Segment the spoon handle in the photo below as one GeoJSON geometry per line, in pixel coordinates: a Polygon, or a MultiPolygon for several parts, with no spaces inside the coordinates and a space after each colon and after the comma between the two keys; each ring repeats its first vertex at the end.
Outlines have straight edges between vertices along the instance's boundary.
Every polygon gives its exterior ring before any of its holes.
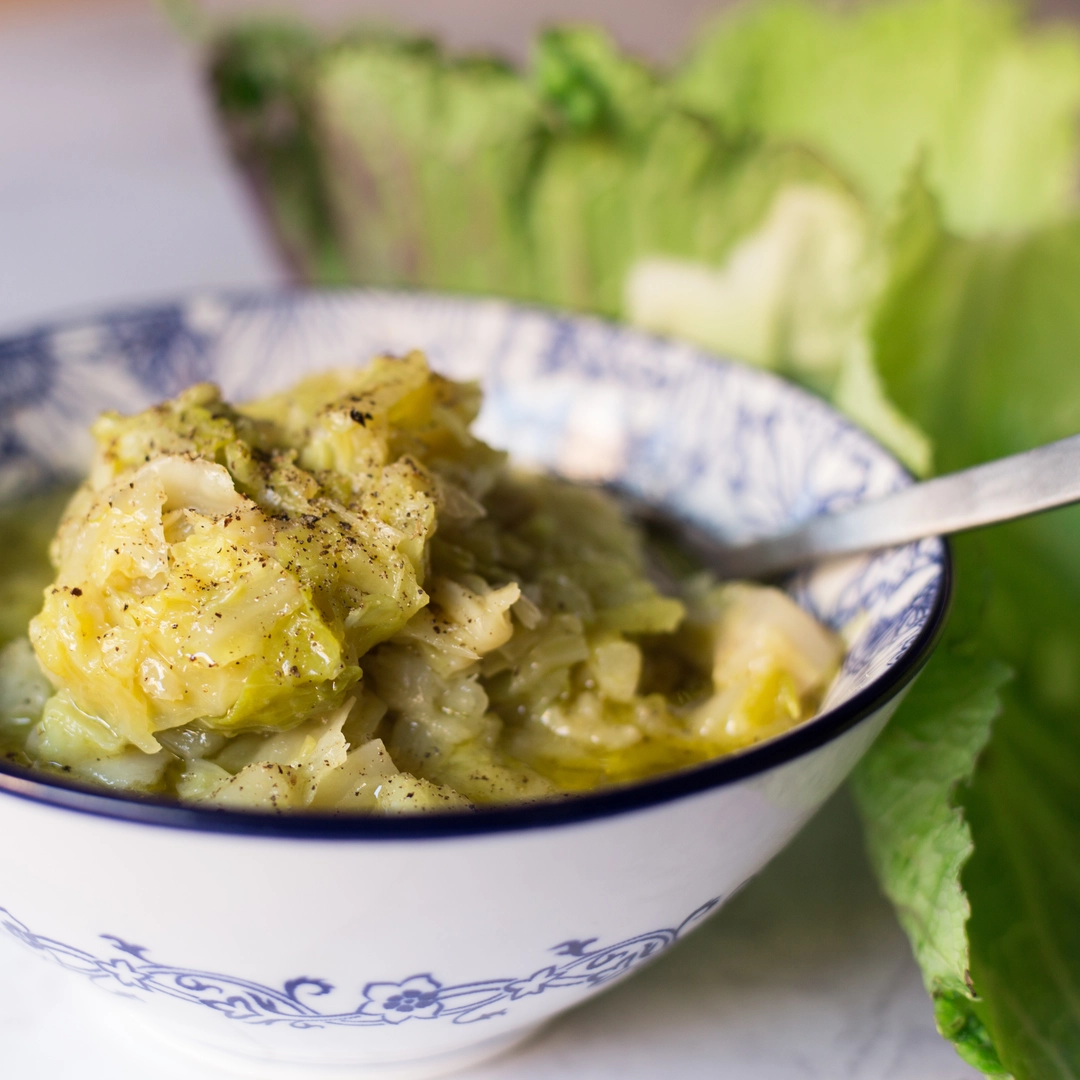
{"type": "Polygon", "coordinates": [[[828,557],[889,547],[932,536],[949,534],[1021,517],[1080,501],[1080,434],[1041,447],[913,485],[885,497],[861,503],[848,510],[815,518],[786,534],[720,550],[714,546],[710,560],[725,577],[763,577],[828,557]]]}

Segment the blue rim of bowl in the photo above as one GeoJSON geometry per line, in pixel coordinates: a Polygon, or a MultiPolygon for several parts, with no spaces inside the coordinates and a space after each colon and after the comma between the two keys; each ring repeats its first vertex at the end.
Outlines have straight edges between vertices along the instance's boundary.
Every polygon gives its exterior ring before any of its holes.
{"type": "MultiPolygon", "coordinates": [[[[885,706],[911,683],[928,661],[944,628],[952,598],[953,570],[950,544],[942,537],[942,569],[933,605],[919,635],[887,670],[843,703],[766,742],[701,764],[626,785],[532,803],[486,808],[465,812],[445,812],[392,816],[322,814],[304,811],[278,814],[185,806],[162,798],[109,792],[59,776],[43,780],[31,770],[0,760],[0,794],[63,810],[130,823],[183,830],[282,839],[401,841],[475,836],[578,824],[651,807],[743,781],[795,760],[831,742],[885,706]]],[[[150,305],[112,315],[145,313],[161,305],[150,305]]],[[[269,290],[270,294],[295,295],[296,289],[269,290]]],[[[4,337],[33,336],[33,330],[4,337]]],[[[75,319],[52,321],[51,328],[75,319]]]]}

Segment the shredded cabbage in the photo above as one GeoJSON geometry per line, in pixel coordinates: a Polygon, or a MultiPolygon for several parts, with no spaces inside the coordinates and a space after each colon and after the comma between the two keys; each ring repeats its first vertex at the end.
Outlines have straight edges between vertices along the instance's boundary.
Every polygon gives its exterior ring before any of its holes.
{"type": "Polygon", "coordinates": [[[840,642],[778,590],[692,577],[675,597],[662,595],[649,578],[643,537],[609,495],[551,478],[519,474],[468,430],[481,402],[477,387],[443,379],[415,353],[308,378],[288,392],[234,408],[206,383],[132,417],[105,414],[94,426],[97,454],[88,478],[71,499],[50,548],[56,574],[25,637],[0,651],[0,750],[19,763],[118,790],[174,796],[184,803],[253,810],[398,813],[542,798],[636,779],[709,759],[782,732],[810,715],[839,664],[840,642]]]}

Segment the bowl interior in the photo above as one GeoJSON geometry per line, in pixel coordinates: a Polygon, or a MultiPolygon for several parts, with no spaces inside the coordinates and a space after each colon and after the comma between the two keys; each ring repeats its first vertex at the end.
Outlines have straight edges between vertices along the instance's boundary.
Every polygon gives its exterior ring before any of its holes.
{"type": "MultiPolygon", "coordinates": [[[[729,539],[749,538],[908,484],[904,470],[879,446],[815,397],[769,374],[719,360],[693,348],[592,319],[569,317],[495,301],[375,292],[201,297],[162,307],[120,313],[47,327],[0,343],[0,499],[84,470],[92,449],[87,426],[103,408],[135,411],[198,380],[216,380],[235,401],[283,388],[310,371],[419,348],[443,374],[482,380],[486,393],[479,433],[520,460],[579,479],[613,482],[729,539]]],[[[947,575],[944,544],[932,539],[882,553],[840,560],[797,575],[788,586],[797,599],[825,623],[849,633],[850,649],[822,713],[851,701],[911,651],[939,610],[947,575]]]]}

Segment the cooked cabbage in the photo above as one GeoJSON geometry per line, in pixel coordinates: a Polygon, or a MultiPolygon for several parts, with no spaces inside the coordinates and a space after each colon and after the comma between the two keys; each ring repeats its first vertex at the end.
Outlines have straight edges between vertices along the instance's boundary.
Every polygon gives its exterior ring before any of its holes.
{"type": "Polygon", "coordinates": [[[691,577],[676,597],[661,595],[649,577],[643,537],[607,494],[545,477],[519,474],[468,430],[481,402],[477,387],[441,378],[416,353],[311,377],[287,392],[234,408],[209,383],[131,417],[106,414],[93,426],[98,450],[88,478],[71,499],[50,548],[56,575],[27,634],[0,651],[0,748],[14,761],[117,790],[173,796],[186,803],[238,809],[397,812],[451,809],[552,796],[637,779],[737,750],[785,730],[810,715],[841,659],[839,640],[777,590],[691,577]]]}

